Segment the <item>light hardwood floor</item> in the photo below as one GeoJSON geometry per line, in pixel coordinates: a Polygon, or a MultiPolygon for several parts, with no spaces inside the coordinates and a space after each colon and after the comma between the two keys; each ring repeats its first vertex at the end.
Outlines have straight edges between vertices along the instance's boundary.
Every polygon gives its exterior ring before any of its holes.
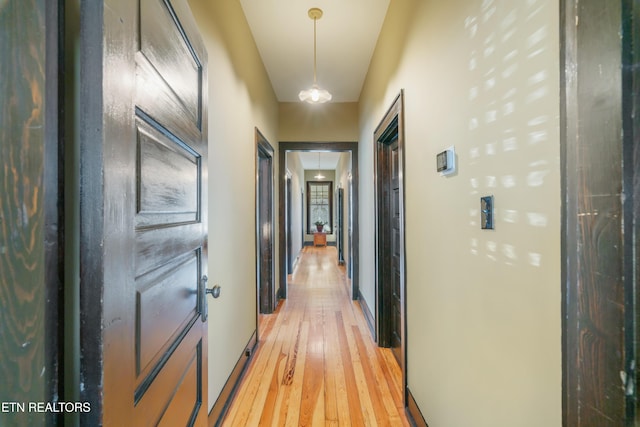
{"type": "Polygon", "coordinates": [[[402,404],[401,371],[390,350],[379,348],[373,341],[359,304],[350,299],[344,269],[337,266],[335,247],[305,247],[301,258],[288,286],[289,298],[281,302],[274,314],[261,316],[259,329],[260,344],[223,423],[225,427],[267,426],[409,426],[402,404]]]}

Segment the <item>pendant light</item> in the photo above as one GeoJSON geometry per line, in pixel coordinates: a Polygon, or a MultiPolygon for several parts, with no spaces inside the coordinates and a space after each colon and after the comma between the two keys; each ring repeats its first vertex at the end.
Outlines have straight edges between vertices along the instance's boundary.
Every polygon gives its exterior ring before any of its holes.
{"type": "Polygon", "coordinates": [[[307,15],[314,21],[314,65],[313,63],[314,81],[312,87],[309,89],[303,90],[299,92],[299,100],[314,104],[317,103],[324,103],[332,99],[332,95],[326,90],[320,88],[317,84],[317,65],[316,54],[317,50],[316,45],[316,26],[317,20],[323,16],[323,11],[318,8],[310,8],[307,15]]]}
{"type": "Polygon", "coordinates": [[[313,177],[316,179],[323,179],[326,177],[322,175],[320,169],[320,152],[318,152],[318,174],[313,177]]]}

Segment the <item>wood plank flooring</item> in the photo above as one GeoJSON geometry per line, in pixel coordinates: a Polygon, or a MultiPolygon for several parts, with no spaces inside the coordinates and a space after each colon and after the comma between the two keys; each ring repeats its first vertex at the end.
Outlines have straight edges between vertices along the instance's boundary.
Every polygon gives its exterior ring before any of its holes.
{"type": "Polygon", "coordinates": [[[260,345],[241,384],[222,425],[226,427],[267,426],[409,426],[402,404],[401,371],[390,350],[379,348],[372,338],[358,302],[350,300],[348,284],[343,268],[337,266],[335,247],[305,247],[297,267],[289,283],[289,298],[281,302],[274,314],[261,316],[259,329],[260,345]]]}

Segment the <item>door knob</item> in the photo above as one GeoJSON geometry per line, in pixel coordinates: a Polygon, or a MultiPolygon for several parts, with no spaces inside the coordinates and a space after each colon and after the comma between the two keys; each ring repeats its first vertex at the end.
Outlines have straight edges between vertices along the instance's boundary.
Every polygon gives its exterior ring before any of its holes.
{"type": "Polygon", "coordinates": [[[213,298],[217,298],[220,296],[221,288],[219,285],[215,285],[211,288],[207,288],[208,278],[205,274],[201,279],[198,290],[199,296],[199,312],[201,316],[202,322],[206,322],[208,318],[208,311],[206,295],[209,294],[213,296],[213,298]]]}
{"type": "Polygon", "coordinates": [[[221,287],[219,285],[215,285],[211,288],[207,288],[206,290],[206,294],[209,294],[213,296],[213,298],[218,298],[220,295],[221,291],[221,287]]]}

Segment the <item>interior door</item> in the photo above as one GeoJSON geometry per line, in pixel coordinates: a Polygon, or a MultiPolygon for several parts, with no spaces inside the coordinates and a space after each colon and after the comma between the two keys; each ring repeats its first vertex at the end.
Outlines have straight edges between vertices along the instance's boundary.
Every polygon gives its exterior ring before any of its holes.
{"type": "Polygon", "coordinates": [[[380,347],[390,347],[403,372],[403,386],[406,385],[406,351],[405,270],[404,215],[403,157],[404,135],[403,91],[401,92],[374,132],[375,149],[374,158],[376,181],[376,281],[377,336],[380,347]]]}
{"type": "Polygon", "coordinates": [[[344,264],[344,201],[344,191],[341,187],[337,191],[337,212],[336,233],[338,260],[339,266],[344,264]]]}
{"type": "Polygon", "coordinates": [[[172,426],[207,425],[207,346],[206,301],[203,297],[207,270],[207,194],[206,55],[186,0],[108,0],[103,2],[83,2],[82,41],[82,59],[85,70],[82,81],[81,204],[81,353],[82,399],[91,403],[91,412],[81,414],[82,425],[167,425],[172,426]]]}
{"type": "Polygon", "coordinates": [[[286,216],[285,220],[286,226],[285,230],[286,234],[287,268],[287,273],[290,274],[293,272],[293,264],[292,241],[292,181],[291,177],[287,177],[286,182],[286,216]]]}
{"type": "Polygon", "coordinates": [[[257,259],[258,305],[260,314],[268,314],[274,312],[276,303],[275,280],[274,237],[273,198],[273,148],[261,134],[257,131],[257,219],[257,249],[258,255],[257,259]]]}
{"type": "Polygon", "coordinates": [[[385,142],[381,148],[382,154],[381,159],[383,163],[382,190],[382,197],[381,233],[380,237],[382,248],[380,267],[384,317],[387,328],[386,339],[386,345],[392,348],[394,355],[401,365],[402,355],[401,351],[402,341],[402,308],[400,270],[400,201],[398,141],[396,133],[390,140],[385,142]]]}

